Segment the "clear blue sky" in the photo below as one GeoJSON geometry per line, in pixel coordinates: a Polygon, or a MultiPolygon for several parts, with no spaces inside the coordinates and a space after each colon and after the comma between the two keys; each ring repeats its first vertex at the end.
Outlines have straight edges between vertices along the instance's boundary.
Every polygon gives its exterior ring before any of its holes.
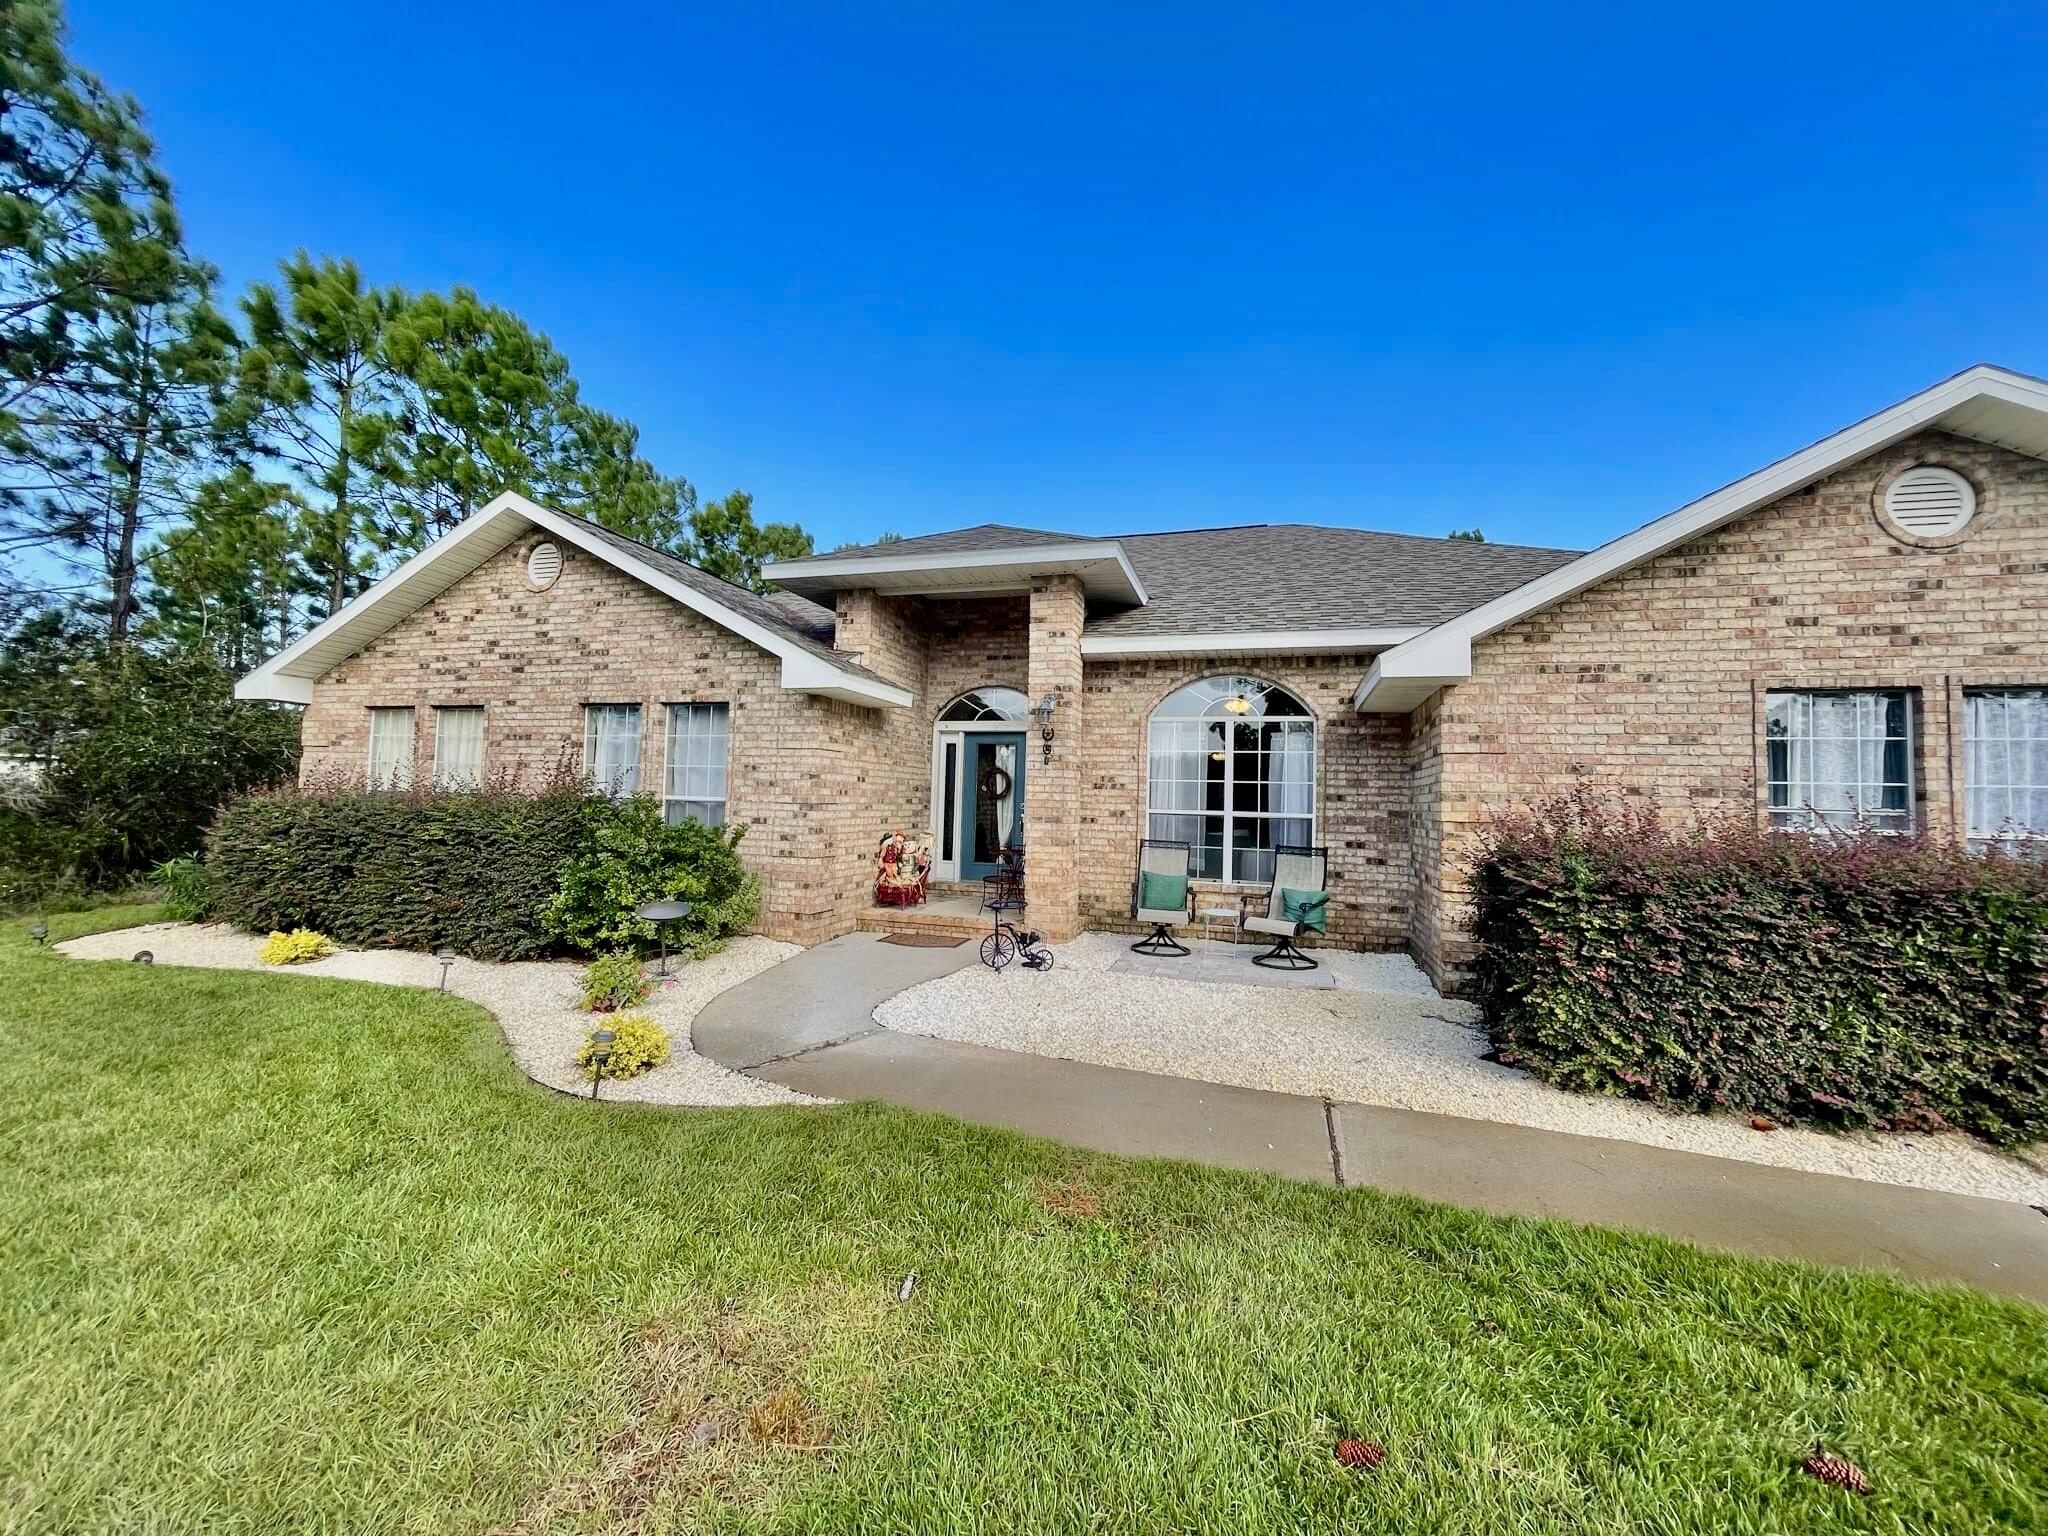
{"type": "Polygon", "coordinates": [[[238,289],[297,246],[358,259],[371,279],[419,288],[466,282],[552,335],[596,403],[638,421],[649,456],[712,495],[743,485],[764,517],[793,518],[833,543],[994,520],[1101,532],[1290,519],[1571,546],[1594,544],[1978,360],[2048,373],[2048,7],[1877,4],[1797,14],[1785,7],[1201,6],[657,7],[358,1],[340,7],[73,0],[74,52],[145,104],[196,244],[238,289]]]}

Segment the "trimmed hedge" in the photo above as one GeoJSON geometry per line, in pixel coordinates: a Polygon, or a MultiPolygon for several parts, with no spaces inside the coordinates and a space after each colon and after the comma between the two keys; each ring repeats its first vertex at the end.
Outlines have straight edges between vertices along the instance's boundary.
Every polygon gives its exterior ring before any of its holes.
{"type": "Polygon", "coordinates": [[[1612,814],[1580,796],[1493,824],[1471,864],[1478,941],[1477,990],[1499,1058],[1562,1088],[1625,1095],[1696,1112],[1735,1111],[1827,1127],[1957,1128],[2006,1146],[2048,1136],[2048,865],[1974,856],[1954,846],[1876,836],[1788,837],[1733,823],[1682,834],[1661,827],[1653,814],[1612,814]]]}
{"type": "Polygon", "coordinates": [[[700,921],[677,925],[680,946],[701,949],[752,921],[759,889],[734,852],[741,828],[727,834],[693,826],[660,833],[658,809],[645,796],[613,801],[567,779],[533,794],[502,786],[467,792],[369,792],[359,786],[290,789],[248,796],[225,807],[208,836],[208,915],[256,932],[312,928],[355,946],[431,950],[445,943],[473,959],[512,960],[542,957],[575,942],[546,920],[573,870],[591,926],[618,935],[608,947],[653,946],[654,928],[630,918],[631,905],[674,893],[716,893],[700,921]],[[639,858],[626,867],[606,851],[625,831],[639,858]]]}

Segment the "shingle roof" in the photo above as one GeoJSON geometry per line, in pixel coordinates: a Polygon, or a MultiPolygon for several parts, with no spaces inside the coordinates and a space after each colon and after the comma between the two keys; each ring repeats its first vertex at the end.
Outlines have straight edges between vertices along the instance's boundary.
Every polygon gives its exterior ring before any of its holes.
{"type": "Polygon", "coordinates": [[[1083,543],[1099,536],[1030,529],[998,524],[984,524],[971,527],[903,538],[883,543],[843,548],[820,555],[804,557],[805,561],[862,558],[882,558],[899,554],[943,553],[950,551],[974,551],[1048,545],[1083,543]]]}
{"type": "Polygon", "coordinates": [[[1578,557],[1578,551],[1466,541],[1298,524],[1257,525],[1148,534],[1088,535],[987,524],[832,552],[816,559],[886,557],[893,554],[963,552],[1073,543],[1113,538],[1120,544],[1150,599],[1144,607],[1092,610],[1084,627],[1089,635],[1111,636],[1395,627],[1441,623],[1578,557]]]}
{"type": "Polygon", "coordinates": [[[834,612],[794,593],[780,591],[764,595],[721,579],[669,553],[617,533],[587,519],[579,519],[595,537],[765,627],[778,631],[840,670],[892,687],[899,686],[831,648],[834,612]]]}
{"type": "Polygon", "coordinates": [[[1294,524],[1281,524],[1119,536],[1119,541],[1150,597],[1146,607],[1090,613],[1085,629],[1090,636],[1389,627],[1438,624],[1571,561],[1579,552],[1294,524]]]}

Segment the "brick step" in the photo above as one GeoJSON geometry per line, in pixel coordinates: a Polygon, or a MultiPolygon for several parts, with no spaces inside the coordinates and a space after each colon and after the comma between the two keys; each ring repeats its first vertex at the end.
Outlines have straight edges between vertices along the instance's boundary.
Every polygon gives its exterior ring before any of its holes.
{"type": "Polygon", "coordinates": [[[976,935],[990,931],[991,919],[988,913],[969,914],[931,911],[928,907],[896,908],[874,907],[857,914],[856,925],[860,931],[879,932],[909,932],[954,935],[976,935]]]}

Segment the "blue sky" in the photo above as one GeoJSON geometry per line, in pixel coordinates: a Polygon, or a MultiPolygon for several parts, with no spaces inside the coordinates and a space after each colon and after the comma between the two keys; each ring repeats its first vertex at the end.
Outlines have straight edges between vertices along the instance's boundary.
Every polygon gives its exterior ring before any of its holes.
{"type": "Polygon", "coordinates": [[[711,495],[745,486],[763,516],[801,520],[821,544],[991,520],[1100,532],[1290,519],[1578,547],[1599,542],[1978,360],[2048,374],[2048,7],[1676,8],[1118,6],[558,7],[360,0],[338,7],[73,0],[73,51],[145,105],[196,245],[238,290],[296,247],[355,257],[373,280],[421,288],[466,282],[552,335],[596,403],[638,421],[649,456],[711,495]]]}

